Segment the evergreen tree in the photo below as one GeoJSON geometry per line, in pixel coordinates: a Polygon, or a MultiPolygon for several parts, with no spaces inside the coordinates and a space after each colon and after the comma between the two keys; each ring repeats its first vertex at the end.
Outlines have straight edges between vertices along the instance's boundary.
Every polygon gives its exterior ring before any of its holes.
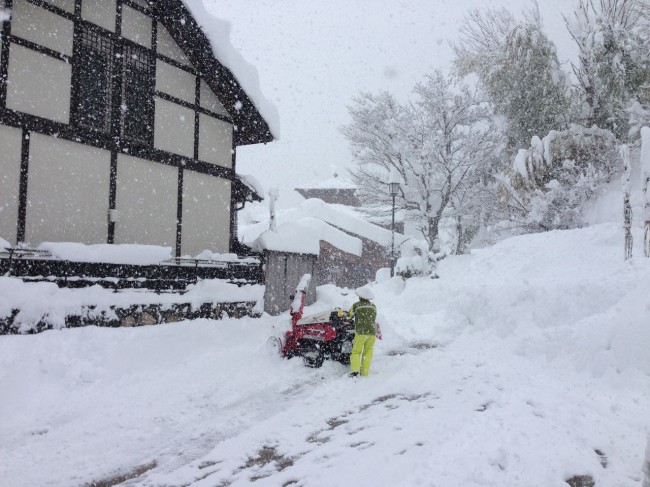
{"type": "Polygon", "coordinates": [[[461,75],[475,74],[494,105],[496,113],[502,116],[506,123],[509,151],[512,155],[520,148],[528,146],[533,135],[542,136],[552,130],[564,129],[568,127],[567,113],[569,109],[568,86],[566,75],[561,69],[554,45],[543,32],[539,17],[533,14],[522,22],[516,22],[511,15],[503,11],[489,10],[485,12],[472,12],[461,30],[462,38],[454,47],[456,56],[455,65],[461,75]]]}
{"type": "Polygon", "coordinates": [[[579,49],[579,62],[573,68],[578,81],[580,96],[584,107],[582,124],[590,127],[594,125],[612,131],[620,141],[625,141],[628,137],[630,128],[629,119],[629,110],[633,103],[642,98],[642,87],[648,81],[650,73],[648,14],[648,0],[579,0],[578,7],[572,17],[564,18],[568,28],[579,49]]]}

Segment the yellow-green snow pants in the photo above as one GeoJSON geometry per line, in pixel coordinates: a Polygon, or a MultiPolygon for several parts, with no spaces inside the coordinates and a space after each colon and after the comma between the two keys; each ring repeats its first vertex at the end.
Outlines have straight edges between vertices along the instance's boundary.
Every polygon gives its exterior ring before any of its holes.
{"type": "Polygon", "coordinates": [[[351,373],[359,373],[363,376],[367,376],[369,372],[371,362],[373,353],[373,349],[376,339],[376,335],[366,335],[356,334],[354,340],[350,360],[350,369],[351,373]]]}

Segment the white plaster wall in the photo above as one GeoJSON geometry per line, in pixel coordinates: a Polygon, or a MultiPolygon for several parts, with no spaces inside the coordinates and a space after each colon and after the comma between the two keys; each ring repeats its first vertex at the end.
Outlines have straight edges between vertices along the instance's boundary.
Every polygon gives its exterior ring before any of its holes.
{"type": "Polygon", "coordinates": [[[146,15],[125,5],[122,8],[122,35],[123,37],[148,48],[151,48],[152,32],[152,19],[146,15]]]}
{"type": "Polygon", "coordinates": [[[115,243],[132,243],[158,245],[175,247],[176,235],[178,180],[178,168],[125,155],[120,154],[118,158],[116,205],[118,212],[118,220],[115,227],[115,243]]]}
{"type": "Polygon", "coordinates": [[[157,49],[159,54],[163,55],[183,64],[191,67],[192,65],[187,56],[173,38],[167,29],[160,23],[158,23],[157,32],[157,49]]]}
{"type": "Polygon", "coordinates": [[[194,156],[194,110],[189,109],[156,97],[155,104],[154,144],[155,148],[191,158],[194,156]]]}
{"type": "Polygon", "coordinates": [[[7,94],[7,108],[38,116],[62,123],[69,123],[69,116],[71,81],[71,65],[46,55],[12,43],[10,47],[7,94]]]}
{"type": "Polygon", "coordinates": [[[229,168],[232,167],[232,156],[233,128],[232,124],[217,119],[204,114],[200,114],[199,121],[199,159],[208,162],[229,168]]]}
{"type": "Polygon", "coordinates": [[[85,145],[38,134],[32,133],[30,143],[29,174],[28,178],[26,228],[26,241],[35,246],[44,241],[70,241],[90,244],[106,242],[108,229],[107,225],[110,179],[110,152],[85,145]]]}
{"type": "Polygon", "coordinates": [[[75,9],[75,0],[45,0],[46,2],[58,7],[70,13],[74,13],[75,9]]]}
{"type": "Polygon", "coordinates": [[[225,253],[229,252],[231,182],[220,178],[186,170],[184,173],[183,186],[182,254],[195,256],[203,250],[208,249],[214,252],[225,253]]]}
{"type": "Polygon", "coordinates": [[[12,23],[11,28],[12,34],[40,45],[65,54],[71,56],[73,49],[73,42],[74,22],[24,0],[15,0],[12,9],[12,23]]]}
{"type": "Polygon", "coordinates": [[[156,89],[161,92],[165,93],[179,99],[193,104],[195,103],[196,83],[196,77],[190,73],[162,61],[158,60],[156,64],[156,89]]]}
{"type": "Polygon", "coordinates": [[[82,10],[81,12],[82,18],[112,32],[115,32],[116,22],[116,0],[82,0],[82,10]]]}
{"type": "Polygon", "coordinates": [[[8,241],[12,244],[16,244],[16,238],[18,211],[20,176],[22,130],[1,125],[0,127],[0,237],[8,241]]]}
{"type": "Polygon", "coordinates": [[[223,115],[230,117],[229,113],[221,103],[218,98],[205,81],[201,79],[200,94],[200,105],[201,107],[212,111],[218,114],[223,115]]]}

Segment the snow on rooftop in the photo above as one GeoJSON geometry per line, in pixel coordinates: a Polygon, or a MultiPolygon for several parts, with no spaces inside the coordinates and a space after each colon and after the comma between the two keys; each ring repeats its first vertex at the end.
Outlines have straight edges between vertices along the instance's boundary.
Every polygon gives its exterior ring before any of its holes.
{"type": "Polygon", "coordinates": [[[320,242],[324,241],[345,252],[360,257],[362,253],[362,244],[361,240],[342,231],[317,218],[305,217],[296,220],[292,219],[278,226],[276,231],[267,230],[260,235],[254,244],[257,250],[265,250],[316,255],[320,255],[320,242]]]}
{"type": "Polygon", "coordinates": [[[296,189],[357,189],[357,185],[350,180],[346,178],[334,177],[329,179],[315,182],[311,184],[300,186],[296,189]]]}
{"type": "MultiPolygon", "coordinates": [[[[375,242],[386,247],[390,246],[392,242],[392,232],[369,222],[358,216],[352,211],[346,211],[338,205],[330,205],[318,199],[309,199],[296,208],[277,214],[279,223],[277,232],[266,231],[268,227],[268,221],[263,221],[242,230],[241,234],[243,242],[252,242],[256,240],[255,247],[261,249],[319,255],[321,239],[346,252],[361,256],[362,242],[352,234],[375,242]]],[[[395,243],[399,246],[409,239],[403,235],[395,233],[395,243]]]]}
{"type": "MultiPolygon", "coordinates": [[[[261,243],[262,247],[271,250],[278,250],[311,253],[318,256],[319,244],[313,241],[308,245],[295,237],[301,232],[292,227],[305,220],[317,220],[326,224],[329,229],[341,229],[345,235],[351,234],[377,243],[385,247],[391,246],[393,236],[391,231],[369,222],[357,214],[353,209],[339,205],[328,204],[319,199],[308,199],[295,208],[281,212],[277,212],[278,232],[283,235],[267,237],[265,232],[269,227],[268,219],[241,229],[240,236],[243,243],[250,244],[264,234],[266,239],[261,243]],[[277,248],[265,247],[271,245],[279,247],[277,248]],[[310,250],[296,250],[307,248],[310,250]],[[271,238],[267,243],[266,238],[271,238]]],[[[410,238],[395,232],[395,243],[398,247],[410,238]]],[[[347,245],[340,242],[329,242],[342,250],[349,251],[338,245],[347,245]]],[[[320,234],[309,231],[310,238],[315,238],[320,234]]],[[[322,233],[327,237],[331,231],[322,233]]],[[[308,223],[308,227],[314,226],[312,223],[308,223]]],[[[354,252],[349,252],[357,255],[361,255],[354,252]]],[[[325,238],[320,239],[330,241],[325,238]]]]}
{"type": "Polygon", "coordinates": [[[242,182],[250,189],[256,193],[262,198],[264,198],[265,191],[263,186],[258,179],[251,175],[240,175],[239,176],[242,182]]]}
{"type": "Polygon", "coordinates": [[[231,71],[251,101],[268,124],[271,132],[276,139],[280,139],[280,122],[278,110],[263,94],[260,86],[258,73],[256,68],[244,59],[242,55],[233,46],[230,39],[231,23],[216,17],[218,10],[218,3],[214,0],[182,0],[212,44],[213,52],[218,61],[231,71]]]}

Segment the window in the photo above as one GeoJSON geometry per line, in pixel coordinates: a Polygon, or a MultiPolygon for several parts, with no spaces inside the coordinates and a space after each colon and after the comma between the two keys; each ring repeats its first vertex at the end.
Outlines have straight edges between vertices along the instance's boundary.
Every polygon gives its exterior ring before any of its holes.
{"type": "Polygon", "coordinates": [[[150,53],[143,49],[130,45],[125,47],[123,69],[122,100],[122,136],[126,139],[148,144],[150,143],[153,130],[153,91],[151,69],[153,61],[150,53]]]}
{"type": "Polygon", "coordinates": [[[149,51],[125,41],[121,55],[116,39],[92,27],[83,26],[78,41],[78,60],[75,64],[75,81],[77,97],[75,123],[82,127],[111,135],[118,128],[121,136],[125,139],[151,146],[153,132],[153,79],[152,75],[153,57],[149,51]],[[113,106],[120,101],[120,127],[113,126],[113,106]],[[116,82],[117,73],[121,74],[121,88],[116,82]],[[114,96],[119,88],[119,99],[114,96]]]}
{"type": "Polygon", "coordinates": [[[94,30],[83,28],[80,43],[78,70],[75,74],[78,97],[78,101],[75,120],[80,126],[106,133],[111,133],[112,88],[115,56],[113,42],[109,37],[94,30]]]}

